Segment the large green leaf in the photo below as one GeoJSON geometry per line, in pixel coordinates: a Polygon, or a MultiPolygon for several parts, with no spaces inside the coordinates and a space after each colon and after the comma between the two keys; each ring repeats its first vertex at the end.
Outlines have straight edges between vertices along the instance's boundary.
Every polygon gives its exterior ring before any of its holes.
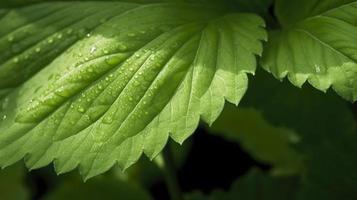
{"type": "Polygon", "coordinates": [[[94,176],[107,170],[117,162],[124,169],[135,163],[143,152],[152,159],[162,150],[169,136],[181,144],[195,129],[199,122],[200,116],[208,123],[213,123],[223,108],[225,99],[235,104],[239,102],[247,87],[247,73],[254,73],[256,65],[256,56],[262,52],[261,40],[266,38],[262,19],[254,15],[237,13],[225,14],[223,9],[200,5],[182,4],[151,4],[80,2],[78,3],[55,3],[43,4],[10,11],[0,19],[2,26],[0,33],[0,90],[2,94],[0,117],[0,166],[8,166],[24,157],[28,168],[39,168],[54,161],[56,171],[61,174],[79,166],[82,175],[86,178],[94,176]]]}
{"type": "Polygon", "coordinates": [[[331,87],[340,95],[346,99],[353,101],[357,101],[357,12],[357,1],[345,0],[306,0],[302,1],[296,0],[289,1],[281,0],[277,0],[276,13],[283,26],[282,30],[274,30],[269,33],[269,41],[266,46],[262,60],[262,64],[265,69],[270,72],[276,77],[280,79],[286,76],[295,85],[299,87],[307,81],[317,89],[324,91],[331,87]]]}
{"type": "Polygon", "coordinates": [[[249,153],[257,160],[271,165],[272,167],[271,173],[275,175],[289,175],[300,174],[302,170],[302,157],[292,146],[299,141],[299,136],[291,130],[283,127],[276,127],[267,122],[258,110],[250,108],[241,108],[237,109],[234,105],[227,105],[221,115],[210,129],[212,133],[223,137],[231,141],[237,142],[249,153]]]}

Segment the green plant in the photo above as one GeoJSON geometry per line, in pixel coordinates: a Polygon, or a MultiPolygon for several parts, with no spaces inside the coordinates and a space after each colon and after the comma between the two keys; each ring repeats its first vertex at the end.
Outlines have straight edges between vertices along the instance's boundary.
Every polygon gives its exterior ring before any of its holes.
{"type": "MultiPolygon", "coordinates": [[[[53,163],[57,173],[62,174],[78,168],[84,180],[106,172],[117,163],[123,171],[135,164],[143,153],[164,168],[173,200],[182,198],[175,179],[175,167],[169,147],[160,155],[169,139],[181,144],[199,127],[200,119],[211,126],[224,110],[222,116],[211,130],[229,140],[239,143],[258,160],[272,165],[271,173],[275,176],[290,176],[305,177],[297,198],[316,198],[316,192],[327,188],[333,192],[327,198],[332,198],[336,195],[353,196],[357,178],[352,154],[357,131],[355,121],[345,102],[340,99],[334,93],[351,102],[357,101],[357,0],[351,0],[198,0],[135,0],[56,2],[36,0],[3,0],[0,5],[0,167],[7,167],[24,158],[27,169],[37,169],[53,163]],[[330,88],[334,89],[325,95],[315,92],[307,84],[299,95],[287,82],[277,83],[264,73],[260,67],[278,79],[286,78],[294,85],[301,88],[306,81],[314,88],[325,92],[330,88]],[[342,174],[326,180],[318,171],[328,164],[329,156],[343,165],[330,166],[332,171],[338,169],[342,174]],[[225,100],[238,106],[243,97],[242,111],[230,105],[224,109],[225,100]],[[271,139],[271,143],[264,143],[263,138],[271,139]]],[[[253,172],[253,176],[261,176],[261,172],[253,172]]]]}

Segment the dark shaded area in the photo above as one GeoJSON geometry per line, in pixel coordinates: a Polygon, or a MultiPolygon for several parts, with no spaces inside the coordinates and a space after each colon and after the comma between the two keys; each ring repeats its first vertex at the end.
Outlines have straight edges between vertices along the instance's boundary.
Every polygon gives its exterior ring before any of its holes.
{"type": "MultiPolygon", "coordinates": [[[[263,164],[256,161],[245,152],[241,148],[237,143],[228,142],[220,137],[210,134],[203,128],[199,128],[193,135],[193,143],[192,148],[188,156],[187,161],[178,171],[178,178],[182,191],[185,193],[199,190],[205,193],[209,193],[216,189],[221,189],[228,190],[233,182],[239,177],[243,175],[253,167],[257,167],[263,170],[268,170],[269,166],[263,164]]],[[[150,190],[155,200],[165,200],[169,199],[169,195],[168,195],[164,180],[154,183],[150,190]]]]}
{"type": "Polygon", "coordinates": [[[198,128],[193,137],[193,146],[186,163],[178,172],[178,177],[181,187],[184,192],[188,192],[194,190],[201,190],[206,193],[208,193],[215,189],[228,189],[237,178],[245,173],[254,166],[264,170],[269,169],[269,166],[259,163],[253,159],[250,155],[243,151],[237,143],[229,142],[221,138],[208,133],[202,128],[198,128]]]}
{"type": "Polygon", "coordinates": [[[61,178],[60,176],[56,176],[56,175],[52,167],[53,166],[49,167],[48,167],[32,171],[27,173],[26,180],[25,179],[26,184],[29,189],[30,193],[30,197],[35,200],[40,199],[46,194],[50,191],[55,188],[58,183],[58,182],[61,178]]]}

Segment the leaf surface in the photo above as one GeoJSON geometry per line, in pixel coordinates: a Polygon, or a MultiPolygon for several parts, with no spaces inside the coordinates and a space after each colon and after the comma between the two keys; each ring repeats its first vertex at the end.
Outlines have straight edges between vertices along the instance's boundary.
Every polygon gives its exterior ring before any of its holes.
{"type": "Polygon", "coordinates": [[[104,172],[117,162],[124,170],[137,161],[143,152],[150,158],[154,158],[164,146],[169,136],[181,144],[197,127],[200,117],[209,124],[217,118],[223,108],[225,99],[237,105],[247,88],[247,73],[254,73],[256,65],[256,55],[261,54],[262,49],[261,40],[266,39],[263,20],[255,15],[238,13],[226,14],[223,9],[194,4],[141,4],[106,2],[79,2],[77,3],[56,3],[42,4],[8,11],[0,20],[2,27],[0,31],[0,96],[1,100],[0,145],[0,166],[8,166],[24,157],[27,165],[30,169],[42,167],[54,161],[56,172],[65,173],[79,166],[83,177],[88,178],[104,172]]]}
{"type": "Polygon", "coordinates": [[[331,87],[341,96],[346,99],[352,101],[357,101],[357,5],[357,1],[345,0],[300,1],[296,0],[290,1],[278,0],[276,4],[276,13],[280,22],[284,27],[280,30],[272,30],[269,34],[269,41],[266,45],[261,63],[264,68],[278,78],[281,79],[287,76],[291,83],[300,87],[307,81],[316,88],[320,90],[325,91],[331,87]],[[295,11],[299,7],[299,12],[295,11]]]}

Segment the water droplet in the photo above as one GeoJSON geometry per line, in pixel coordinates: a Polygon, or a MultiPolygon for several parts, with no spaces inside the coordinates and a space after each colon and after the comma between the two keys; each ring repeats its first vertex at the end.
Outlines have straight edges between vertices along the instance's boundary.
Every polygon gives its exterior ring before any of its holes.
{"type": "Polygon", "coordinates": [[[2,118],[2,120],[5,120],[7,117],[7,115],[3,115],[2,118]]]}
{"type": "Polygon", "coordinates": [[[105,62],[109,65],[113,66],[118,64],[122,61],[122,57],[118,56],[116,56],[108,57],[110,56],[106,57],[105,62]]]}
{"type": "Polygon", "coordinates": [[[120,43],[118,44],[117,45],[118,50],[123,51],[125,51],[129,48],[125,45],[120,43]]]}
{"type": "Polygon", "coordinates": [[[19,60],[16,56],[13,60],[14,63],[18,63],[19,61],[19,60]]]}
{"type": "Polygon", "coordinates": [[[91,35],[92,34],[88,33],[87,32],[86,37],[90,37],[91,35]]]}
{"type": "Polygon", "coordinates": [[[72,30],[71,28],[67,30],[67,34],[72,34],[73,30],[73,28],[72,30]]]}
{"type": "Polygon", "coordinates": [[[34,50],[38,53],[42,50],[40,49],[42,48],[38,47],[34,50]]]}
{"type": "Polygon", "coordinates": [[[48,41],[49,44],[52,44],[53,43],[53,39],[51,37],[48,41]]]}
{"type": "Polygon", "coordinates": [[[91,46],[90,53],[91,54],[93,54],[97,49],[96,45],[95,47],[94,45],[92,48],[91,46]]]}
{"type": "Polygon", "coordinates": [[[83,113],[85,112],[83,111],[85,111],[83,107],[79,106],[78,108],[78,112],[83,113]]]}
{"type": "Polygon", "coordinates": [[[57,35],[57,38],[60,39],[64,36],[60,33],[60,34],[57,35]]]}
{"type": "Polygon", "coordinates": [[[137,35],[134,33],[129,33],[128,36],[131,37],[135,37],[137,35]]]}
{"type": "Polygon", "coordinates": [[[315,64],[315,71],[318,73],[322,72],[321,71],[320,66],[319,66],[315,64]]]}
{"type": "Polygon", "coordinates": [[[14,41],[14,37],[13,36],[9,36],[8,39],[9,42],[13,42],[14,41]]]}
{"type": "Polygon", "coordinates": [[[107,124],[111,124],[113,122],[113,118],[111,116],[107,116],[103,119],[103,123],[107,124]]]}

